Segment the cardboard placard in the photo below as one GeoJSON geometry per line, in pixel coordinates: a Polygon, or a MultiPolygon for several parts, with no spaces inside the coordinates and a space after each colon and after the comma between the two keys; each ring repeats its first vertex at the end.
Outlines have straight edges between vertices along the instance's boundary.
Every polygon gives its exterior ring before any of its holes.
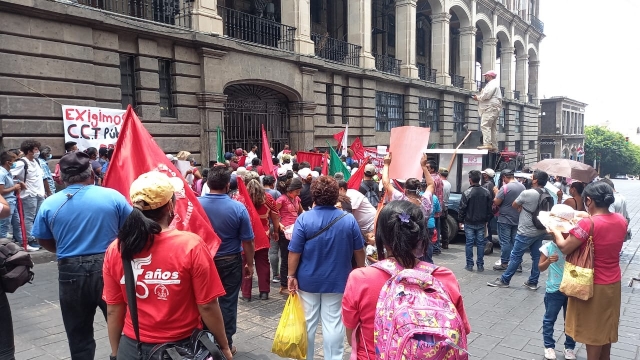
{"type": "Polygon", "coordinates": [[[390,147],[389,151],[392,155],[392,160],[389,171],[390,178],[397,179],[422,178],[422,170],[420,166],[420,160],[423,154],[424,149],[427,148],[429,141],[430,129],[426,128],[411,126],[405,126],[401,127],[391,128],[390,147]]]}

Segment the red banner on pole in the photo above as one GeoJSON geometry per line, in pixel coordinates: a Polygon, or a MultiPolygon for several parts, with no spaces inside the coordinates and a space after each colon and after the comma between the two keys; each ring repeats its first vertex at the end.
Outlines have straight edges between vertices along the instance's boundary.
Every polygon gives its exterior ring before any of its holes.
{"type": "Polygon", "coordinates": [[[305,161],[310,163],[311,170],[312,169],[322,166],[323,154],[319,153],[315,153],[299,151],[296,154],[296,158],[298,163],[305,162],[305,161]]]}
{"type": "Polygon", "coordinates": [[[362,161],[365,157],[365,149],[359,137],[357,137],[354,141],[351,146],[351,149],[353,153],[353,159],[358,161],[362,161]]]}
{"type": "Polygon", "coordinates": [[[272,155],[270,149],[267,136],[264,126],[265,125],[261,125],[262,139],[262,165],[264,174],[269,174],[267,175],[276,176],[273,171],[275,171],[272,159],[272,155]]]}

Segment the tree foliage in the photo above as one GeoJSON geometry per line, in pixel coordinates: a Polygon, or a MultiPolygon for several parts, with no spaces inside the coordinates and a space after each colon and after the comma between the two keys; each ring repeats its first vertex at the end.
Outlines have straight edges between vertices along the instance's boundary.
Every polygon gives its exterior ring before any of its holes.
{"type": "Polygon", "coordinates": [[[608,174],[612,175],[619,174],[640,174],[640,146],[627,142],[623,134],[618,132],[613,131],[601,126],[585,126],[585,163],[592,164],[595,158],[598,162],[601,176],[608,174]]]}

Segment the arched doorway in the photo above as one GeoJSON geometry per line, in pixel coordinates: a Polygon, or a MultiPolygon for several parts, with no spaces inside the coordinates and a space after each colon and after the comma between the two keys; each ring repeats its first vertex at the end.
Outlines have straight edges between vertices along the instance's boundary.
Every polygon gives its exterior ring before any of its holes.
{"type": "Polygon", "coordinates": [[[264,125],[271,146],[278,153],[289,140],[289,129],[290,125],[288,99],[285,95],[268,87],[250,84],[234,84],[225,88],[224,93],[227,97],[224,114],[225,144],[225,151],[230,152],[238,148],[249,150],[253,144],[258,146],[262,143],[261,125],[264,125]]]}

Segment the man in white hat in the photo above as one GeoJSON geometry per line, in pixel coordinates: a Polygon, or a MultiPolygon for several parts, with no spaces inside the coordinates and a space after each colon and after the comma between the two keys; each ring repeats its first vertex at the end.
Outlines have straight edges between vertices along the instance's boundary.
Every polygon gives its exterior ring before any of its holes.
{"type": "Polygon", "coordinates": [[[493,70],[483,74],[486,84],[480,93],[473,96],[474,99],[479,101],[479,113],[481,117],[481,128],[483,136],[483,145],[479,146],[478,149],[486,149],[492,151],[498,151],[497,144],[496,133],[497,121],[502,108],[502,93],[500,88],[500,84],[497,79],[497,73],[493,70]]]}

